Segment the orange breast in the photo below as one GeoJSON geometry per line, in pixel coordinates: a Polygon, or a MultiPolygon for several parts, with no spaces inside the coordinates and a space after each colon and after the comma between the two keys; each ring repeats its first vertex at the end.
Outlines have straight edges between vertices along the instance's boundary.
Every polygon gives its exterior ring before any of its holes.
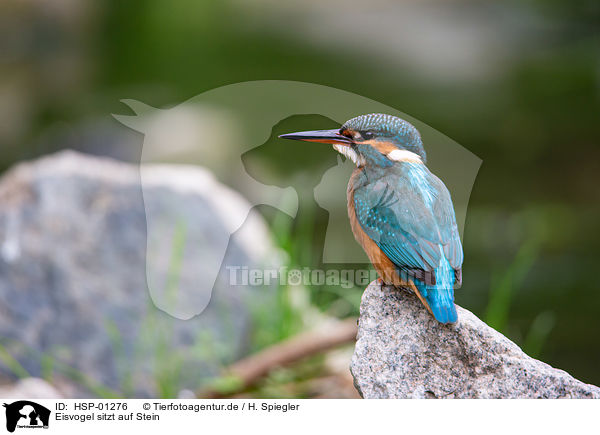
{"type": "Polygon", "coordinates": [[[387,284],[402,286],[406,286],[408,284],[401,281],[396,271],[396,267],[370,237],[365,233],[357,219],[354,204],[354,180],[360,173],[360,169],[355,169],[350,179],[347,192],[347,203],[348,213],[352,230],[355,238],[362,247],[381,278],[387,284]]]}
{"type": "Polygon", "coordinates": [[[396,265],[390,260],[370,237],[365,233],[357,219],[354,204],[354,180],[360,173],[360,169],[356,168],[349,181],[347,193],[347,207],[352,231],[356,240],[363,248],[372,264],[385,284],[409,288],[415,293],[430,312],[432,312],[427,302],[422,296],[412,281],[403,281],[398,273],[396,265]]]}

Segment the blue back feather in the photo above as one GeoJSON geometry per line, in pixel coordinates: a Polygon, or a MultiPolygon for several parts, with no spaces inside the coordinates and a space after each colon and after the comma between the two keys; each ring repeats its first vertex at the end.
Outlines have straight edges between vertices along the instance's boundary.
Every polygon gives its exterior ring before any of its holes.
{"type": "Polygon", "coordinates": [[[386,167],[377,166],[364,168],[361,174],[354,178],[354,205],[357,219],[365,232],[400,270],[433,272],[435,284],[414,279],[414,283],[428,303],[436,319],[443,323],[455,322],[457,317],[454,301],[455,269],[461,269],[463,258],[463,253],[450,196],[443,183],[422,164],[403,162],[398,162],[386,167]]]}
{"type": "Polygon", "coordinates": [[[435,318],[441,323],[452,323],[457,321],[457,314],[454,302],[454,292],[453,288],[455,281],[455,273],[447,260],[443,258],[439,267],[435,269],[436,281],[436,285],[427,285],[416,279],[414,281],[415,285],[419,290],[422,295],[427,301],[435,318]]]}

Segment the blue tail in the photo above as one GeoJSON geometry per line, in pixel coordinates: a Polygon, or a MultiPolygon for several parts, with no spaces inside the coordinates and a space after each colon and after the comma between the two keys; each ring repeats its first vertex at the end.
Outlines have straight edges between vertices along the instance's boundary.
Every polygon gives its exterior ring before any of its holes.
{"type": "Polygon", "coordinates": [[[455,273],[446,259],[443,258],[439,267],[435,269],[436,285],[426,285],[419,281],[415,280],[415,285],[428,303],[432,311],[435,318],[441,323],[453,323],[457,321],[457,314],[454,302],[454,291],[455,273]]]}

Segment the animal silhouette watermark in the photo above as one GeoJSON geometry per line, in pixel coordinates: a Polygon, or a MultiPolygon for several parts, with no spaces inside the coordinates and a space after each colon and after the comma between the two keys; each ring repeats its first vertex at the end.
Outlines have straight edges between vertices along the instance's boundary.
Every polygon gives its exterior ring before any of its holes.
{"type": "Polygon", "coordinates": [[[23,428],[29,429],[34,428],[48,428],[51,411],[45,407],[35,402],[25,400],[21,400],[8,404],[4,403],[6,419],[6,428],[8,432],[14,432],[16,428],[22,429],[23,428]]]}
{"type": "MultiPolygon", "coordinates": [[[[340,124],[355,115],[375,112],[392,114],[407,120],[417,127],[423,138],[429,158],[428,165],[445,183],[452,195],[458,228],[462,235],[469,197],[482,160],[469,151],[434,129],[394,108],[350,92],[316,84],[288,81],[253,81],[234,84],[207,91],[172,108],[158,109],[141,102],[129,99],[121,101],[134,111],[134,115],[112,115],[120,122],[144,135],[141,159],[141,184],[147,218],[146,276],[150,294],[155,305],[173,316],[186,319],[201,313],[207,306],[216,283],[231,283],[229,275],[231,267],[248,265],[227,263],[227,249],[232,236],[245,237],[251,244],[252,234],[243,233],[257,206],[265,203],[295,219],[298,209],[298,191],[283,180],[273,185],[248,172],[242,156],[273,138],[273,126],[294,115],[320,115],[340,124]],[[230,237],[215,238],[206,225],[195,220],[196,214],[189,212],[191,196],[184,195],[191,187],[181,183],[181,195],[178,199],[146,194],[156,183],[156,164],[183,163],[188,171],[202,171],[205,182],[193,188],[205,197],[210,208],[207,212],[224,227],[230,237]],[[185,242],[178,256],[178,271],[180,277],[177,299],[164,290],[172,272],[173,246],[180,238],[185,242]],[[192,253],[201,254],[202,264],[192,260],[192,253]]],[[[325,171],[313,194],[318,205],[330,213],[323,246],[322,264],[367,264],[367,259],[359,245],[354,242],[347,217],[345,183],[354,166],[351,161],[340,158],[335,165],[325,171]]],[[[263,270],[279,268],[272,258],[266,258],[263,270]]]]}

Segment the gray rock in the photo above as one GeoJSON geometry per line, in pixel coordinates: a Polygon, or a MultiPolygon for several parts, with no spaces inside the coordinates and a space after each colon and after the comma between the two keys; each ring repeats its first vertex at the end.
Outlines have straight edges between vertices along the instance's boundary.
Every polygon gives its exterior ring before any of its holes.
{"type": "Polygon", "coordinates": [[[366,289],[361,301],[358,337],[351,364],[351,369],[356,387],[364,398],[600,398],[600,388],[578,381],[567,373],[527,356],[519,347],[501,334],[488,326],[469,311],[457,306],[459,321],[453,325],[441,325],[426,311],[414,294],[391,287],[382,287],[374,281],[366,289]]]}
{"type": "Polygon", "coordinates": [[[44,380],[39,378],[25,378],[19,380],[13,384],[0,386],[0,397],[4,399],[57,399],[65,397],[58,389],[44,380]]]}
{"type": "Polygon", "coordinates": [[[251,207],[242,197],[217,181],[205,169],[176,165],[147,165],[142,170],[149,181],[142,189],[140,170],[137,166],[71,152],[63,152],[32,162],[19,165],[0,179],[0,344],[16,361],[16,368],[0,365],[0,373],[37,376],[51,372],[73,380],[81,387],[79,395],[106,394],[105,386],[125,396],[175,396],[183,388],[194,389],[223,366],[248,352],[248,334],[252,327],[251,304],[267,306],[274,297],[273,287],[230,285],[228,266],[262,267],[275,254],[265,223],[257,212],[248,213],[251,207]],[[207,256],[212,250],[222,252],[224,259],[219,274],[210,278],[209,294],[198,295],[207,256]],[[186,243],[178,260],[174,250],[177,229],[169,219],[171,213],[185,231],[179,237],[186,243]],[[149,293],[147,282],[165,286],[164,293],[149,293]],[[172,317],[165,305],[170,301],[180,316],[172,317]],[[231,237],[231,221],[244,223],[231,237]]]}

